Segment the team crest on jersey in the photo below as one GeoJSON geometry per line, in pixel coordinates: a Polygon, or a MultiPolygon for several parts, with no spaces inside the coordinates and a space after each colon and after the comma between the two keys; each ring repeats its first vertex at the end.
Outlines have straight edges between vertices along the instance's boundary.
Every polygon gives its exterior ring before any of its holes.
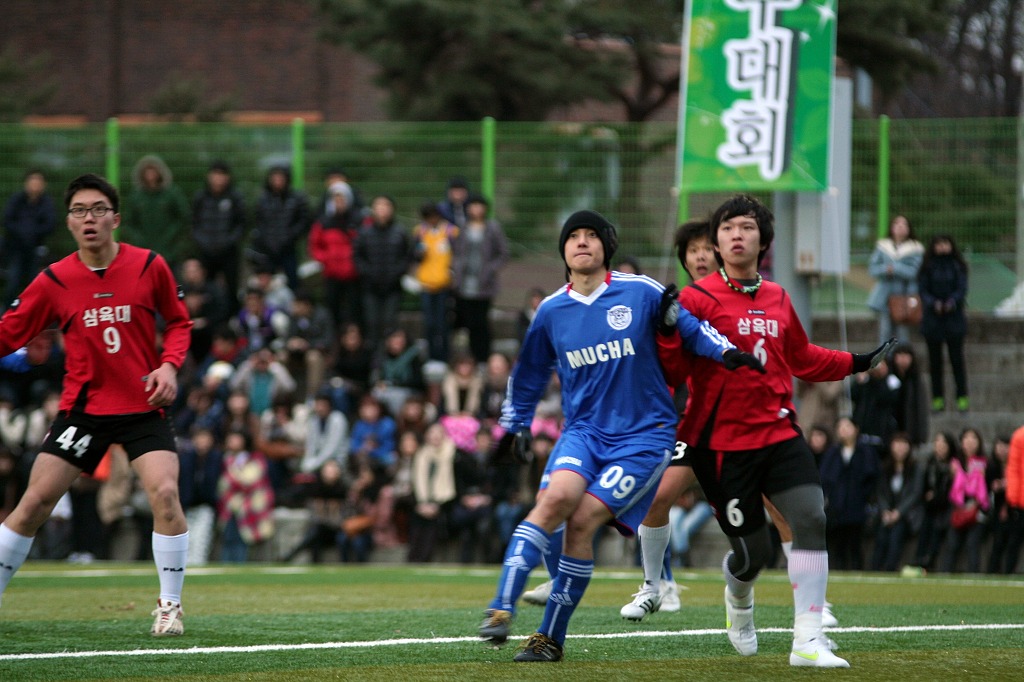
{"type": "Polygon", "coordinates": [[[608,310],[607,317],[608,324],[612,329],[620,331],[629,327],[632,320],[632,309],[623,305],[617,305],[608,310]]]}

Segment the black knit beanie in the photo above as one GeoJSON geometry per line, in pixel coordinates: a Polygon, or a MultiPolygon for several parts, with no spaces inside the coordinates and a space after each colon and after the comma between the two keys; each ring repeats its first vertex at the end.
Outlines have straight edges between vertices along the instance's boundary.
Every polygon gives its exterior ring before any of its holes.
{"type": "Polygon", "coordinates": [[[587,210],[580,210],[569,216],[562,227],[559,239],[559,254],[565,262],[564,246],[573,231],[584,227],[588,227],[595,230],[602,242],[604,253],[604,266],[610,269],[610,263],[618,245],[618,241],[616,229],[607,219],[595,211],[587,210]]]}

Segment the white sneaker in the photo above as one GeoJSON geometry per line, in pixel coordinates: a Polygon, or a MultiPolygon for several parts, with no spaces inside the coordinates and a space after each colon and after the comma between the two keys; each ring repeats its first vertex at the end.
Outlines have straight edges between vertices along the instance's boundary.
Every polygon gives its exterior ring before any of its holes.
{"type": "Polygon", "coordinates": [[[665,612],[676,612],[680,611],[681,607],[678,591],[678,587],[675,581],[662,580],[660,583],[660,611],[665,612]]]}
{"type": "Polygon", "coordinates": [[[151,614],[155,619],[151,631],[151,635],[158,637],[167,636],[175,636],[182,635],[184,630],[182,618],[184,614],[181,605],[167,600],[158,599],[158,606],[151,614]]]}
{"type": "Polygon", "coordinates": [[[551,593],[553,584],[553,579],[539,585],[532,590],[524,592],[522,596],[523,601],[527,603],[541,606],[545,606],[551,593]]]}
{"type": "Polygon", "coordinates": [[[839,623],[832,610],[832,604],[826,601],[823,606],[822,613],[822,627],[828,627],[826,628],[837,627],[839,623]]]}
{"type": "Polygon", "coordinates": [[[729,639],[737,652],[744,656],[756,655],[758,646],[756,630],[753,622],[754,608],[754,597],[752,589],[748,598],[749,604],[737,603],[726,585],[725,592],[725,601],[727,616],[726,626],[729,639]]]}
{"type": "Polygon", "coordinates": [[[798,644],[794,641],[790,657],[790,665],[801,667],[837,668],[849,668],[849,663],[844,659],[840,658],[833,653],[826,638],[822,637],[817,637],[802,644],[798,644]]]}
{"type": "Polygon", "coordinates": [[[640,586],[640,591],[634,595],[633,601],[621,608],[620,614],[624,619],[635,621],[641,621],[644,617],[650,613],[654,613],[660,609],[661,605],[660,589],[653,589],[645,583],[640,586]]]}

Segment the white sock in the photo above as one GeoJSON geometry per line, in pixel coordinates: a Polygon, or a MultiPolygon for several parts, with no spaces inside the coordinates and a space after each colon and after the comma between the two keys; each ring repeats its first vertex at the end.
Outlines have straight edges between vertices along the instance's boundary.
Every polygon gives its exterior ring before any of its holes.
{"type": "Polygon", "coordinates": [[[22,566],[30,551],[34,538],[20,535],[4,524],[0,524],[0,595],[3,594],[15,572],[22,566]]]}
{"type": "Polygon", "coordinates": [[[660,589],[660,582],[662,571],[665,551],[670,541],[671,529],[669,525],[658,527],[651,527],[641,524],[638,530],[638,534],[640,542],[645,584],[655,587],[660,589]]]}
{"type": "Polygon", "coordinates": [[[160,586],[160,599],[180,604],[187,560],[189,535],[187,531],[181,535],[169,536],[153,532],[152,537],[152,548],[154,560],[157,569],[160,586]]]}
{"type": "Polygon", "coordinates": [[[782,550],[788,562],[790,558],[792,550],[792,541],[788,541],[786,542],[782,542],[781,545],[782,550]]]}
{"type": "Polygon", "coordinates": [[[820,635],[822,631],[822,610],[824,606],[828,575],[828,552],[796,549],[792,553],[788,568],[788,572],[794,595],[794,638],[796,642],[803,643],[820,635]]]}

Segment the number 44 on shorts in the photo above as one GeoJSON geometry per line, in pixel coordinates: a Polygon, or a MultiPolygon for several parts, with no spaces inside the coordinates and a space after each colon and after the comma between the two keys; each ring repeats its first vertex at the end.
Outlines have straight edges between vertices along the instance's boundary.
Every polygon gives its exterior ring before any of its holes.
{"type": "Polygon", "coordinates": [[[73,426],[69,426],[60,436],[55,439],[56,443],[60,444],[63,450],[74,452],[75,457],[80,458],[86,453],[91,442],[91,434],[86,433],[76,441],[77,428],[73,426]]]}

